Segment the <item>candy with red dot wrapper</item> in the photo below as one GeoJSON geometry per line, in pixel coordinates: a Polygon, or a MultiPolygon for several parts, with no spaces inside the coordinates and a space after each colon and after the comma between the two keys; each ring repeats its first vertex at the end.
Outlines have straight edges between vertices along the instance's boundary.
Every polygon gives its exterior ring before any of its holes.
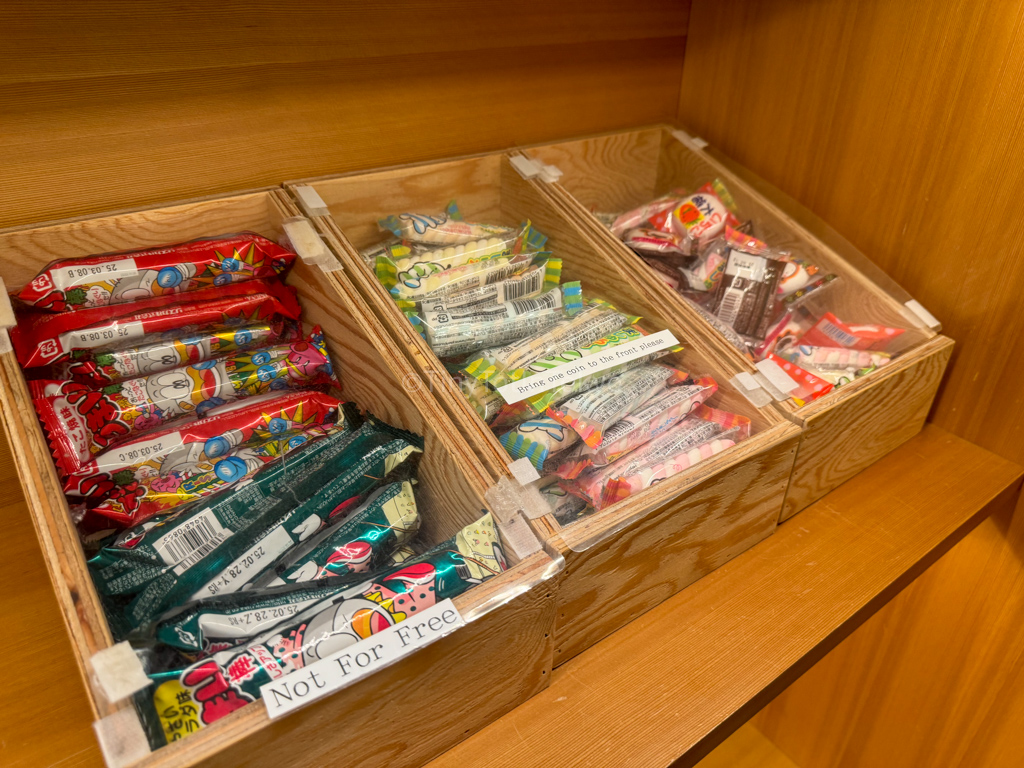
{"type": "Polygon", "coordinates": [[[834,389],[834,385],[799,366],[770,352],[765,359],[771,360],[781,367],[784,372],[799,385],[797,389],[790,392],[790,396],[801,406],[809,402],[817,399],[829,393],[834,389]]]}
{"type": "Polygon", "coordinates": [[[830,312],[826,312],[799,340],[799,344],[810,346],[836,346],[860,350],[884,351],[893,340],[903,333],[904,329],[894,328],[872,324],[846,324],[830,312]]]}
{"type": "Polygon", "coordinates": [[[261,278],[274,278],[284,273],[297,257],[291,251],[256,233],[246,233],[218,236],[152,248],[57,260],[48,265],[16,295],[23,302],[44,311],[63,312],[119,304],[261,278]]]}

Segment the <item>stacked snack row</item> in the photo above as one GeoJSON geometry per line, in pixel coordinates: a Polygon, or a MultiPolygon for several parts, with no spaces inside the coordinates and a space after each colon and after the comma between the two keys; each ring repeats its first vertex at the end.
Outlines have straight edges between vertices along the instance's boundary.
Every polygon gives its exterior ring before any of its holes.
{"type": "Polygon", "coordinates": [[[735,201],[718,178],[693,192],[677,190],[633,210],[619,214],[595,214],[608,228],[647,263],[663,281],[679,293],[734,346],[753,360],[773,360],[799,385],[790,395],[799,406],[888,364],[898,352],[892,343],[906,330],[867,322],[873,318],[840,318],[825,309],[839,279],[803,256],[773,247],[755,237],[753,221],[741,222],[735,201]]]}
{"type": "Polygon", "coordinates": [[[598,298],[586,298],[579,282],[561,283],[561,260],[545,248],[547,239],[527,222],[514,229],[464,221],[455,202],[439,213],[400,213],[378,221],[391,239],[362,253],[369,267],[456,380],[461,391],[513,459],[527,458],[543,477],[541,484],[560,523],[566,524],[588,512],[611,505],[728,448],[750,435],[750,420],[706,405],[718,388],[713,378],[692,375],[655,361],[681,348],[663,348],[629,357],[628,361],[584,375],[568,375],[566,384],[539,387],[518,401],[506,402],[501,388],[596,355],[616,355],[616,348],[642,340],[648,334],[634,317],[598,298]]]}
{"type": "Polygon", "coordinates": [[[379,421],[333,395],[339,386],[319,327],[302,336],[297,293],[282,281],[296,254],[258,234],[244,233],[143,250],[51,262],[19,295],[18,324],[11,336],[50,444],[56,466],[89,554],[88,564],[115,639],[131,641],[154,684],[135,697],[153,747],[177,740],[258,699],[261,685],[374,634],[505,569],[500,540],[488,514],[435,548],[415,541],[421,523],[414,492],[422,438],[379,421]]]}

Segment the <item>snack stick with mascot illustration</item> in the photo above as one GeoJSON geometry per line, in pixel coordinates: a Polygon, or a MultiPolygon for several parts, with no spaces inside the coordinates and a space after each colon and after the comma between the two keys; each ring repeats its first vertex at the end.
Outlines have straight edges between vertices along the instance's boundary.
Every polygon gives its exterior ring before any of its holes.
{"type": "Polygon", "coordinates": [[[334,382],[333,371],[319,327],[315,327],[309,337],[291,344],[259,349],[121,382],[97,389],[74,382],[33,381],[30,385],[37,410],[49,435],[51,448],[58,467],[65,476],[73,473],[98,454],[142,433],[205,416],[209,411],[228,402],[265,393],[308,387],[325,387],[334,382]]]}
{"type": "Polygon", "coordinates": [[[213,286],[223,286],[255,279],[280,277],[296,259],[294,253],[255,232],[201,239],[161,247],[58,260],[48,265],[16,295],[24,303],[49,312],[64,312],[141,301],[149,298],[190,292],[213,286]]]}
{"type": "MultiPolygon", "coordinates": [[[[196,603],[158,622],[147,634],[181,652],[199,654],[216,642],[217,632],[228,631],[237,644],[182,668],[146,670],[156,685],[143,692],[137,699],[154,748],[182,738],[259,698],[261,686],[327,657],[423,611],[443,599],[455,597],[480,582],[502,572],[507,566],[494,523],[489,513],[427,553],[354,586],[350,576],[266,591],[253,591],[196,603]],[[238,625],[267,626],[259,619],[274,612],[271,607],[286,610],[295,604],[301,608],[286,620],[256,636],[238,631],[238,625]]],[[[144,663],[152,667],[162,654],[143,653],[144,663]]]]}

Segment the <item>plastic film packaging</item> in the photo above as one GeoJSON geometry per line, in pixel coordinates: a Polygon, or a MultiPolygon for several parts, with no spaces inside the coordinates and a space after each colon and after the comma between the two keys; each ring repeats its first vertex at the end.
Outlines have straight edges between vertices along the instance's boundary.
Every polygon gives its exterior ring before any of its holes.
{"type": "Polygon", "coordinates": [[[151,620],[156,615],[197,595],[234,592],[291,547],[317,531],[330,516],[353,504],[422,452],[422,439],[370,418],[358,430],[338,429],[332,435],[303,447],[291,457],[264,467],[245,486],[218,494],[203,504],[194,504],[177,513],[153,518],[122,533],[89,560],[90,571],[106,607],[112,630],[118,636],[151,620]],[[315,509],[303,509],[303,504],[319,493],[315,509]],[[324,477],[333,478],[325,486],[324,477]]]}
{"type": "Polygon", "coordinates": [[[64,475],[71,474],[96,455],[139,434],[202,417],[209,411],[230,401],[291,388],[330,386],[335,380],[320,328],[315,326],[309,338],[289,344],[249,351],[114,384],[98,389],[73,382],[34,381],[30,383],[36,408],[47,430],[56,464],[64,475]]]}
{"type": "Polygon", "coordinates": [[[552,289],[534,298],[517,300],[483,307],[473,306],[462,309],[448,307],[444,301],[423,304],[419,311],[406,309],[405,314],[439,357],[447,357],[464,354],[504,343],[524,336],[543,332],[552,327],[562,319],[578,312],[583,306],[579,283],[567,283],[560,288],[552,289]]]}
{"type": "Polygon", "coordinates": [[[397,301],[400,308],[422,309],[425,304],[436,310],[438,304],[450,311],[472,307],[490,306],[521,299],[532,299],[549,290],[559,286],[562,266],[561,258],[544,258],[520,273],[492,283],[446,295],[435,299],[418,302],[402,300],[397,301]]]}
{"type": "Polygon", "coordinates": [[[659,481],[666,479],[724,450],[749,436],[750,422],[744,417],[699,405],[686,419],[651,442],[605,467],[587,470],[574,480],[562,481],[563,488],[591,503],[597,509],[601,509],[631,496],[659,481]]]}
{"type": "Polygon", "coordinates": [[[554,461],[556,456],[580,442],[580,436],[572,429],[548,416],[529,419],[498,437],[499,441],[513,459],[527,458],[538,471],[542,471],[548,462],[554,461]]]}
{"type": "Polygon", "coordinates": [[[195,331],[213,327],[232,327],[263,322],[277,323],[283,318],[298,320],[301,311],[293,289],[276,281],[256,280],[208,288],[185,294],[170,294],[125,304],[99,307],[58,314],[30,312],[20,317],[18,325],[10,332],[20,365],[26,369],[63,362],[76,350],[89,350],[131,343],[149,335],[184,329],[195,331]]]}
{"type": "Polygon", "coordinates": [[[254,638],[188,665],[164,667],[156,654],[150,656],[150,675],[156,686],[140,694],[137,701],[154,748],[181,738],[258,699],[262,685],[318,661],[398,623],[441,600],[454,597],[505,570],[506,562],[493,520],[487,514],[423,556],[346,589],[299,612],[254,638]]]}
{"type": "Polygon", "coordinates": [[[399,213],[379,219],[378,224],[381,229],[389,232],[397,238],[413,242],[442,245],[456,245],[483,238],[508,236],[516,231],[512,228],[466,222],[459,209],[457,203],[453,199],[443,211],[434,213],[399,213]]]}
{"type": "Polygon", "coordinates": [[[607,429],[620,420],[642,403],[662,391],[665,387],[685,381],[687,377],[685,373],[668,367],[654,364],[645,364],[623,373],[610,381],[562,403],[547,409],[548,416],[575,431],[589,448],[601,447],[607,429]]]}
{"type": "Polygon", "coordinates": [[[154,336],[143,337],[135,345],[89,350],[74,350],[69,360],[56,367],[55,371],[62,377],[93,386],[103,386],[184,366],[223,357],[233,352],[274,345],[282,340],[284,325],[274,324],[249,325],[235,328],[211,328],[194,332],[174,331],[154,336]]]}
{"type": "Polygon", "coordinates": [[[681,384],[658,394],[645,402],[636,410],[609,428],[600,447],[581,446],[561,456],[556,472],[562,479],[574,479],[590,467],[604,467],[655,439],[687,417],[694,408],[709,399],[719,387],[712,377],[701,377],[681,384]]]}
{"type": "Polygon", "coordinates": [[[325,528],[285,554],[263,575],[252,582],[254,588],[318,580],[326,577],[374,573],[389,565],[392,555],[415,537],[419,530],[420,522],[412,483],[408,480],[389,484],[372,493],[366,502],[336,523],[325,528]]]}
{"type": "Polygon", "coordinates": [[[17,295],[20,300],[40,310],[62,312],[120,304],[261,278],[274,278],[284,273],[295,259],[294,253],[255,233],[242,233],[201,239],[156,248],[110,253],[51,262],[17,295]]]}
{"type": "Polygon", "coordinates": [[[561,527],[565,527],[584,517],[593,510],[585,500],[569,493],[559,485],[556,477],[554,481],[539,490],[550,506],[550,513],[561,527]]]}

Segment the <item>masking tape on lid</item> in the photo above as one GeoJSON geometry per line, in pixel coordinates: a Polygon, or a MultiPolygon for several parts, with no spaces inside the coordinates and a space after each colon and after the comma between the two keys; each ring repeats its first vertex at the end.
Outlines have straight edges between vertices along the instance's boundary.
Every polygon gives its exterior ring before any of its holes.
{"type": "Polygon", "coordinates": [[[326,245],[315,230],[310,220],[303,217],[292,217],[284,221],[282,225],[293,249],[305,263],[312,265],[323,263],[332,257],[326,245]]]}
{"type": "Polygon", "coordinates": [[[696,151],[700,151],[708,146],[708,142],[698,137],[691,136],[688,132],[678,129],[671,132],[672,136],[685,145],[696,151]]]}
{"type": "MultiPolygon", "coordinates": [[[[799,387],[799,383],[792,379],[775,361],[766,359],[755,364],[755,366],[773,387],[783,393],[787,393],[791,392],[799,387]]],[[[783,394],[783,396],[776,399],[785,399],[788,394],[783,394]]]]}
{"type": "Polygon", "coordinates": [[[537,178],[548,183],[558,182],[563,174],[559,168],[553,165],[546,164],[539,160],[520,154],[510,156],[510,162],[521,177],[527,180],[537,178]]]}
{"type": "Polygon", "coordinates": [[[517,514],[507,521],[497,524],[504,543],[513,550],[520,560],[541,551],[542,547],[523,515],[517,514]]]}
{"type": "Polygon", "coordinates": [[[941,322],[915,299],[909,299],[904,305],[909,309],[928,326],[936,331],[941,330],[941,322]]]}
{"type": "Polygon", "coordinates": [[[773,399],[771,394],[763,388],[756,378],[751,374],[747,372],[741,372],[731,379],[732,386],[758,408],[768,405],[773,399]]]}
{"type": "Polygon", "coordinates": [[[102,753],[108,768],[124,768],[145,758],[150,754],[148,741],[134,707],[127,706],[93,723],[93,727],[102,753]]]}
{"type": "Polygon", "coordinates": [[[124,641],[96,653],[89,659],[92,670],[92,678],[96,687],[109,702],[114,703],[126,698],[150,685],[150,681],[144,671],[140,661],[128,642],[124,641]]]}
{"type": "Polygon", "coordinates": [[[325,216],[329,214],[329,210],[325,202],[313,187],[308,185],[302,185],[293,187],[301,206],[309,216],[325,216]]]}
{"type": "Polygon", "coordinates": [[[522,485],[526,485],[541,478],[537,470],[527,457],[522,457],[508,464],[507,468],[514,478],[522,485]]]}

